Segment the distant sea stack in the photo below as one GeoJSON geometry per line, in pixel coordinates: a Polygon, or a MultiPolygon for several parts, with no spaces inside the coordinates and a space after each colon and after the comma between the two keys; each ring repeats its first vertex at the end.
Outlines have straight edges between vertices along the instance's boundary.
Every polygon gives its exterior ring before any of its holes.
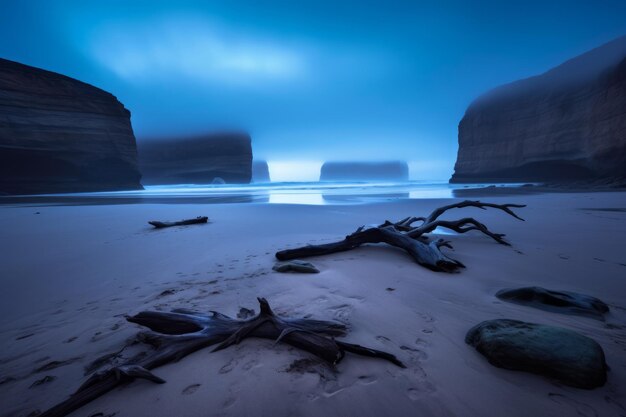
{"type": "Polygon", "coordinates": [[[408,181],[408,164],[403,161],[386,161],[384,162],[325,162],[322,166],[320,176],[320,181],[408,181]]]}
{"type": "Polygon", "coordinates": [[[470,105],[459,125],[459,149],[454,173],[450,182],[563,181],[614,179],[623,180],[626,176],[626,35],[570,60],[541,75],[504,85],[480,97],[470,105]]]}
{"type": "Polygon", "coordinates": [[[252,182],[259,183],[266,183],[271,181],[268,164],[266,161],[261,161],[253,160],[252,165],[252,182]]]}
{"type": "Polygon", "coordinates": [[[137,153],[135,139],[130,120],[130,112],[111,94],[93,86],[60,74],[25,65],[0,58],[0,194],[31,194],[140,189],[140,175],[137,165],[137,153]]]}
{"type": "Polygon", "coordinates": [[[183,184],[250,183],[252,174],[252,157],[251,138],[247,133],[239,132],[219,132],[199,136],[162,139],[145,139],[138,142],[140,168],[143,176],[142,183],[146,185],[183,184]]]}

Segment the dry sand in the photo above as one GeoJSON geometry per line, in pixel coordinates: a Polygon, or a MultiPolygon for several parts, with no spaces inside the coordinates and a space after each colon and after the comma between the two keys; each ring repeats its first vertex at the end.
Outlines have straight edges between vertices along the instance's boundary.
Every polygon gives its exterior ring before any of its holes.
{"type": "Polygon", "coordinates": [[[626,416],[626,192],[531,195],[487,198],[482,200],[527,203],[519,212],[527,221],[521,222],[500,212],[466,209],[449,212],[448,219],[474,215],[493,230],[506,233],[513,247],[500,246],[479,233],[445,236],[454,243],[454,256],[468,266],[458,274],[434,273],[416,264],[404,253],[393,248],[368,246],[349,252],[309,259],[321,270],[321,274],[282,274],[271,271],[276,249],[340,238],[360,225],[423,214],[451,200],[416,200],[364,205],[312,206],[254,204],[199,205],[139,205],[0,208],[2,290],[1,295],[0,415],[25,416],[37,409],[43,410],[64,399],[85,379],[83,367],[100,355],[117,350],[140,329],[122,317],[143,310],[183,307],[236,314],[240,307],[257,308],[256,296],[266,297],[277,313],[343,321],[352,328],[345,340],[392,352],[409,366],[404,370],[384,361],[348,355],[334,370],[305,352],[265,340],[251,339],[215,354],[206,349],[154,371],[168,382],[158,386],[142,380],[115,390],[75,412],[73,416],[362,416],[626,416]],[[604,349],[611,369],[606,386],[590,391],[566,387],[539,376],[495,368],[463,341],[466,331],[480,320],[510,318],[568,327],[597,340],[604,349]],[[581,292],[601,298],[612,307],[606,322],[552,313],[500,301],[493,296],[501,288],[531,285],[581,292]],[[174,220],[208,214],[211,223],[152,231],[147,220],[174,220]],[[29,387],[46,375],[55,377],[51,382],[29,387]],[[55,361],[57,366],[37,373],[33,370],[55,361]]]}

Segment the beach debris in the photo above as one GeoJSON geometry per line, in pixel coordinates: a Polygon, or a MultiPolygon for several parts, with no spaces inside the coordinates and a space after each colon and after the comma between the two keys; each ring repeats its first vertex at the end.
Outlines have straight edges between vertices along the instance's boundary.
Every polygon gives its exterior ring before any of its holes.
{"type": "Polygon", "coordinates": [[[285,262],[281,262],[274,265],[272,269],[277,272],[288,272],[311,273],[318,273],[320,272],[312,263],[304,261],[298,260],[292,260],[285,262]]]}
{"type": "Polygon", "coordinates": [[[240,319],[246,319],[255,315],[255,313],[253,309],[250,309],[243,307],[242,306],[237,314],[237,318],[240,319]]]}
{"type": "Polygon", "coordinates": [[[149,221],[148,223],[156,228],[164,228],[168,227],[184,225],[199,224],[208,223],[208,217],[204,216],[199,216],[193,219],[189,219],[178,221],[173,222],[167,221],[161,222],[163,221],[149,221]]]}
{"type": "Polygon", "coordinates": [[[506,319],[496,319],[482,322],[470,329],[466,335],[465,342],[474,347],[494,366],[511,370],[523,371],[543,375],[570,386],[587,389],[603,386],[606,381],[607,366],[604,353],[600,345],[592,339],[569,329],[506,319]]]}
{"type": "Polygon", "coordinates": [[[206,347],[215,345],[213,351],[218,351],[239,343],[245,338],[252,337],[271,339],[277,343],[282,342],[311,353],[333,365],[341,361],[347,352],[386,360],[404,369],[405,365],[392,354],[362,346],[341,341],[334,339],[346,335],[348,330],[346,326],[340,323],[302,318],[286,318],[275,315],[266,299],[258,298],[260,312],[251,318],[239,320],[214,311],[205,313],[184,309],[176,309],[169,313],[153,311],[145,311],[131,317],[127,317],[127,321],[147,327],[151,330],[138,333],[138,340],[151,346],[153,350],[132,363],[126,363],[92,375],[67,399],[41,414],[40,417],[57,417],[66,415],[110,391],[116,387],[139,378],[161,383],[166,382],[149,371],[171,362],[175,362],[196,351],[206,347]]]}
{"type": "Polygon", "coordinates": [[[496,297],[502,300],[535,308],[563,314],[580,315],[602,320],[604,320],[604,314],[609,313],[609,307],[602,301],[597,298],[583,294],[566,291],[556,291],[534,286],[536,287],[525,287],[513,289],[504,289],[497,292],[496,297]]]}
{"type": "Polygon", "coordinates": [[[481,232],[503,245],[511,245],[502,238],[506,235],[491,232],[485,225],[472,218],[468,217],[453,221],[438,219],[442,214],[451,209],[457,208],[474,207],[482,209],[496,208],[522,221],[524,220],[510,209],[526,207],[520,204],[503,204],[485,203],[478,201],[465,200],[435,209],[426,217],[408,217],[395,223],[388,221],[376,226],[361,226],[357,230],[340,241],[279,251],[275,255],[278,260],[284,261],[301,258],[324,255],[351,250],[368,243],[383,243],[403,249],[411,255],[417,263],[434,271],[453,272],[465,266],[459,261],[450,258],[441,251],[442,247],[452,248],[450,242],[443,239],[433,240],[429,239],[428,234],[433,232],[437,228],[445,228],[458,233],[464,233],[475,230],[481,232]],[[420,222],[419,226],[412,226],[416,222],[420,222]]]}
{"type": "Polygon", "coordinates": [[[39,386],[49,383],[55,380],[58,377],[51,375],[47,375],[42,378],[35,381],[31,384],[29,388],[33,388],[39,386]]]}

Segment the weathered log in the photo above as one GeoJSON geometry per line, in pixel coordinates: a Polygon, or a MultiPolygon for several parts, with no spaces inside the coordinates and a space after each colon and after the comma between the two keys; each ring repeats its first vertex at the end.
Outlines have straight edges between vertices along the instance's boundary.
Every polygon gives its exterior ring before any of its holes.
{"type": "Polygon", "coordinates": [[[316,355],[333,365],[342,360],[346,352],[372,357],[384,359],[404,369],[405,365],[392,354],[361,346],[335,340],[334,336],[346,336],[347,327],[339,323],[309,319],[291,319],[276,316],[265,299],[259,297],[260,311],[258,315],[244,320],[234,319],[220,313],[212,311],[207,314],[185,309],[178,309],[168,313],[148,311],[127,318],[128,321],[147,327],[153,331],[140,332],[138,336],[141,341],[152,346],[154,350],[136,363],[129,363],[94,374],[69,398],[41,414],[42,417],[58,417],[66,415],[99,397],[116,387],[139,378],[161,383],[166,382],[149,371],[170,362],[175,362],[198,350],[215,344],[214,352],[238,343],[249,336],[275,340],[275,343],[283,342],[316,355]]]}
{"type": "Polygon", "coordinates": [[[173,222],[165,221],[166,222],[158,221],[149,221],[148,223],[156,228],[163,228],[175,226],[186,225],[197,224],[208,223],[208,217],[204,216],[198,216],[197,218],[178,221],[173,222]]]}
{"type": "Polygon", "coordinates": [[[394,223],[387,221],[377,226],[367,227],[361,226],[357,230],[340,241],[324,244],[307,246],[279,251],[274,255],[281,261],[322,255],[351,250],[368,243],[383,243],[403,249],[412,256],[417,263],[434,271],[453,272],[464,266],[460,261],[450,258],[439,249],[445,247],[451,248],[450,242],[441,239],[430,241],[427,235],[439,227],[450,229],[458,233],[465,233],[473,230],[477,230],[490,237],[500,244],[509,245],[502,234],[492,232],[483,224],[472,218],[467,217],[456,221],[440,220],[440,216],[447,211],[454,208],[475,207],[482,209],[491,208],[496,208],[522,221],[524,220],[510,209],[525,207],[519,204],[497,204],[466,200],[441,207],[436,209],[426,217],[408,217],[394,223]],[[417,226],[413,227],[414,222],[422,222],[417,226]]]}

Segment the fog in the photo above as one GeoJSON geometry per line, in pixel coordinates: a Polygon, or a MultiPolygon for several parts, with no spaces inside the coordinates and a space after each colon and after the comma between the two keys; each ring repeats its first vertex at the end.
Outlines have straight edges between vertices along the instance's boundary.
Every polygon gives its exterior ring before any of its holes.
{"type": "Polygon", "coordinates": [[[446,179],[451,173],[457,150],[457,125],[469,103],[479,95],[500,84],[541,73],[563,61],[625,33],[626,2],[621,1],[587,2],[475,2],[451,1],[435,4],[417,2],[307,1],[302,2],[182,1],[35,1],[4,3],[0,21],[0,57],[59,72],[95,85],[115,94],[132,113],[132,121],[137,139],[184,136],[231,128],[251,132],[255,158],[269,161],[273,178],[307,180],[326,160],[407,160],[412,179],[446,179]]]}

